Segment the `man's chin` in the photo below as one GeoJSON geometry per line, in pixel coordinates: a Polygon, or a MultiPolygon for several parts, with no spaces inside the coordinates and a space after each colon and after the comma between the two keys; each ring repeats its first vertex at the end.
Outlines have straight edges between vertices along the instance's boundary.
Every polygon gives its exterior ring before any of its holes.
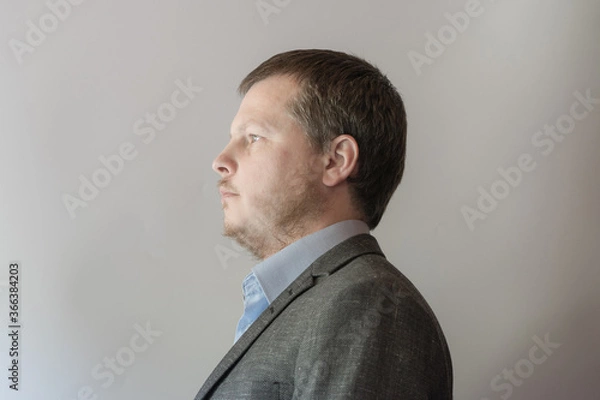
{"type": "Polygon", "coordinates": [[[228,237],[234,239],[239,235],[239,231],[237,227],[226,221],[225,220],[223,227],[223,231],[222,235],[226,237],[228,237]]]}
{"type": "Polygon", "coordinates": [[[226,237],[230,238],[236,241],[241,247],[247,247],[243,243],[243,238],[246,236],[242,228],[226,220],[223,226],[223,231],[222,235],[226,237]]]}

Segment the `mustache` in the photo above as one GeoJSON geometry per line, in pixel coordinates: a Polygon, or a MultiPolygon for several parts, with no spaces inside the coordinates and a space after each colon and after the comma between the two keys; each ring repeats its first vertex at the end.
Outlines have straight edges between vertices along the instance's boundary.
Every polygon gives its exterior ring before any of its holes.
{"type": "Polygon", "coordinates": [[[221,180],[217,182],[217,189],[222,190],[233,193],[237,193],[237,190],[226,181],[222,180],[221,180]]]}

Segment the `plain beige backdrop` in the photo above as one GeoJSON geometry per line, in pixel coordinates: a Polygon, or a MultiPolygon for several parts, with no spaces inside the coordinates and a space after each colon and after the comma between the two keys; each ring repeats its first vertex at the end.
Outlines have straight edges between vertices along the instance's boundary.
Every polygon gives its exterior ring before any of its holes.
{"type": "MultiPolygon", "coordinates": [[[[246,73],[272,54],[295,48],[330,48],[354,53],[378,65],[398,88],[406,103],[409,127],[406,172],[379,226],[374,232],[388,258],[420,289],[436,313],[445,332],[453,356],[456,399],[593,399],[598,394],[600,283],[600,181],[598,177],[600,140],[600,57],[600,6],[597,1],[344,1],[288,0],[242,1],[73,1],[0,1],[0,307],[1,333],[8,325],[8,263],[18,261],[21,266],[21,340],[19,393],[8,389],[7,371],[0,377],[2,399],[134,399],[191,399],[231,344],[242,309],[241,282],[253,264],[247,254],[222,235],[222,212],[211,162],[228,141],[229,126],[240,102],[235,89],[246,73]],[[537,343],[545,338],[555,344],[544,353],[537,343]]],[[[0,365],[7,370],[9,341],[5,334],[0,336],[0,365]]]]}

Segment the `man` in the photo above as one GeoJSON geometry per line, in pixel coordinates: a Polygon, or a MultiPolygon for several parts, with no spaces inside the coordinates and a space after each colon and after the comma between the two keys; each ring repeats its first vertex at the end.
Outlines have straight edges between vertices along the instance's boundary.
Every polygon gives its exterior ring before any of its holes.
{"type": "Polygon", "coordinates": [[[230,141],[213,162],[213,168],[221,177],[219,184],[224,214],[224,235],[234,238],[260,261],[243,281],[244,311],[237,327],[234,345],[202,386],[195,399],[452,399],[452,364],[445,337],[432,310],[416,288],[385,257],[370,231],[377,226],[391,197],[400,182],[405,167],[406,117],[402,99],[388,79],[375,67],[358,57],[328,50],[296,50],[276,55],[261,64],[242,81],[238,90],[244,97],[231,126],[230,141]]]}

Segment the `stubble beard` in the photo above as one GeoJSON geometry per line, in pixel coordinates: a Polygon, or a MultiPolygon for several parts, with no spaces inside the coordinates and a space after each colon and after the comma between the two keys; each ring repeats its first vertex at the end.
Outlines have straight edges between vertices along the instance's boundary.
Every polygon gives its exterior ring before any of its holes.
{"type": "Polygon", "coordinates": [[[248,250],[256,261],[261,261],[306,235],[311,233],[311,227],[320,219],[326,208],[326,201],[319,189],[319,181],[312,181],[303,175],[297,184],[293,186],[287,191],[281,190],[275,195],[256,203],[257,213],[248,223],[243,225],[233,225],[225,218],[223,235],[232,238],[241,246],[248,250]]]}

